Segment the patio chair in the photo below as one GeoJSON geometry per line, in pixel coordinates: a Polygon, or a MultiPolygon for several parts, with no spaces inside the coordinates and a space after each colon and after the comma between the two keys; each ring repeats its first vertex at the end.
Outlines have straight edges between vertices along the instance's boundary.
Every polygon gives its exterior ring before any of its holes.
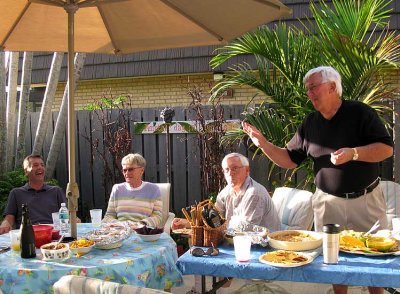
{"type": "Polygon", "coordinates": [[[281,221],[281,229],[284,230],[292,229],[311,230],[313,225],[313,211],[312,207],[311,198],[313,194],[309,191],[286,187],[279,187],[275,189],[272,198],[273,202],[276,208],[281,221]]]}
{"type": "Polygon", "coordinates": [[[117,283],[84,276],[67,275],[62,277],[58,281],[54,283],[53,288],[54,294],[95,294],[99,293],[106,294],[120,293],[120,294],[143,293],[149,294],[164,293],[169,293],[161,290],[140,287],[131,285],[117,283]]]}
{"type": "Polygon", "coordinates": [[[381,181],[380,184],[386,201],[387,209],[386,207],[386,212],[389,229],[392,229],[392,219],[398,217],[400,217],[400,184],[397,183],[392,181],[381,181]]]}
{"type": "Polygon", "coordinates": [[[161,193],[161,197],[163,205],[162,214],[162,223],[164,228],[164,232],[170,234],[170,229],[173,218],[174,220],[175,214],[169,211],[170,193],[171,184],[169,183],[156,183],[159,188],[161,193]]]}

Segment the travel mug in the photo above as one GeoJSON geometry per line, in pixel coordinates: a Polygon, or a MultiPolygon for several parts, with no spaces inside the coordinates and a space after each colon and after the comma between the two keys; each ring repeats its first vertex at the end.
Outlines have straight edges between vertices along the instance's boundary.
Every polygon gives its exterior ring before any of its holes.
{"type": "Polygon", "coordinates": [[[323,253],[324,263],[327,264],[337,264],[338,262],[339,248],[339,239],[340,225],[336,224],[327,224],[323,226],[323,253]]]}

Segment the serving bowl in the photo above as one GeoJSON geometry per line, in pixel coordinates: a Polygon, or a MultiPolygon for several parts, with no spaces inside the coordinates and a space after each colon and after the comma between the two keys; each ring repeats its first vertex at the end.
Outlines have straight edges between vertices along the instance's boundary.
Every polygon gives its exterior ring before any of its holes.
{"type": "Polygon", "coordinates": [[[126,224],[121,222],[112,222],[108,223],[102,224],[100,228],[93,231],[88,232],[84,237],[84,238],[95,242],[95,248],[102,249],[112,249],[116,248],[121,247],[125,239],[129,238],[131,231],[130,227],[126,224]]]}
{"type": "Polygon", "coordinates": [[[52,243],[45,244],[40,247],[43,257],[46,260],[60,260],[64,259],[69,258],[69,244],[64,243],[50,242],[52,243]],[[57,244],[57,249],[56,247],[57,244]]]}
{"type": "Polygon", "coordinates": [[[95,242],[90,240],[83,239],[79,239],[79,240],[69,243],[69,248],[71,252],[75,255],[80,256],[84,255],[91,251],[94,246],[95,246],[95,242]]]}
{"type": "Polygon", "coordinates": [[[295,251],[303,251],[316,249],[322,245],[322,234],[313,231],[299,230],[287,230],[285,231],[277,231],[269,234],[269,242],[270,246],[276,249],[295,251]]]}
{"type": "Polygon", "coordinates": [[[149,242],[155,241],[159,239],[161,237],[162,233],[156,234],[148,234],[150,235],[140,234],[136,233],[136,235],[140,237],[142,241],[149,242]]]}
{"type": "Polygon", "coordinates": [[[52,225],[45,225],[39,224],[41,225],[33,225],[34,234],[35,238],[35,244],[36,248],[40,248],[42,245],[50,243],[52,239],[52,235],[53,227],[52,225]]]}

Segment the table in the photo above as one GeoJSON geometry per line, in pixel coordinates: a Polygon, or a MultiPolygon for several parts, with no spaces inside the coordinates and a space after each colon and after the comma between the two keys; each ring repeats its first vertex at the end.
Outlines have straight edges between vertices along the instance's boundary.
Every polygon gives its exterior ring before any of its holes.
{"type": "MultiPolygon", "coordinates": [[[[48,261],[41,260],[41,252],[37,249],[37,257],[33,259],[21,259],[19,254],[11,251],[0,254],[0,289],[5,293],[52,293],[52,285],[61,277],[68,274],[72,274],[92,277],[125,284],[131,284],[143,287],[165,289],[181,285],[183,281],[182,276],[175,264],[178,258],[175,243],[168,234],[163,233],[160,239],[154,242],[144,242],[133,233],[129,239],[124,241],[122,247],[109,250],[103,250],[94,248],[88,254],[78,258],[74,256],[62,262],[48,261]]],[[[93,229],[92,224],[77,224],[78,237],[93,229]]],[[[0,235],[0,244],[9,244],[9,234],[0,235]]]]}
{"type": "Polygon", "coordinates": [[[228,277],[246,279],[256,279],[301,282],[354,285],[363,286],[368,286],[400,288],[400,256],[392,256],[369,257],[361,255],[350,254],[341,252],[339,258],[339,263],[336,265],[328,265],[323,263],[323,257],[319,256],[311,263],[303,266],[291,268],[283,268],[275,267],[262,263],[258,261],[259,256],[268,251],[274,250],[272,248],[252,247],[252,257],[250,262],[237,262],[235,259],[233,246],[224,245],[218,248],[221,250],[218,256],[194,257],[188,251],[178,259],[177,266],[183,275],[197,275],[219,277],[228,277]]]}

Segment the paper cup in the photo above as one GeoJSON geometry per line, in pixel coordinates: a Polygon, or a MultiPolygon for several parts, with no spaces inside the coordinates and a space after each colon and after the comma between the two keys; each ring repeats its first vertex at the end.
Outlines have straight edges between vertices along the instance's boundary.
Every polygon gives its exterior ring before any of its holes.
{"type": "Polygon", "coordinates": [[[236,260],[240,262],[246,262],[250,260],[251,256],[251,236],[241,235],[239,236],[235,236],[233,237],[235,256],[236,260]]]}
{"type": "Polygon", "coordinates": [[[91,222],[94,227],[99,227],[101,225],[102,213],[102,209],[92,209],[91,211],[90,209],[91,222]]]}

